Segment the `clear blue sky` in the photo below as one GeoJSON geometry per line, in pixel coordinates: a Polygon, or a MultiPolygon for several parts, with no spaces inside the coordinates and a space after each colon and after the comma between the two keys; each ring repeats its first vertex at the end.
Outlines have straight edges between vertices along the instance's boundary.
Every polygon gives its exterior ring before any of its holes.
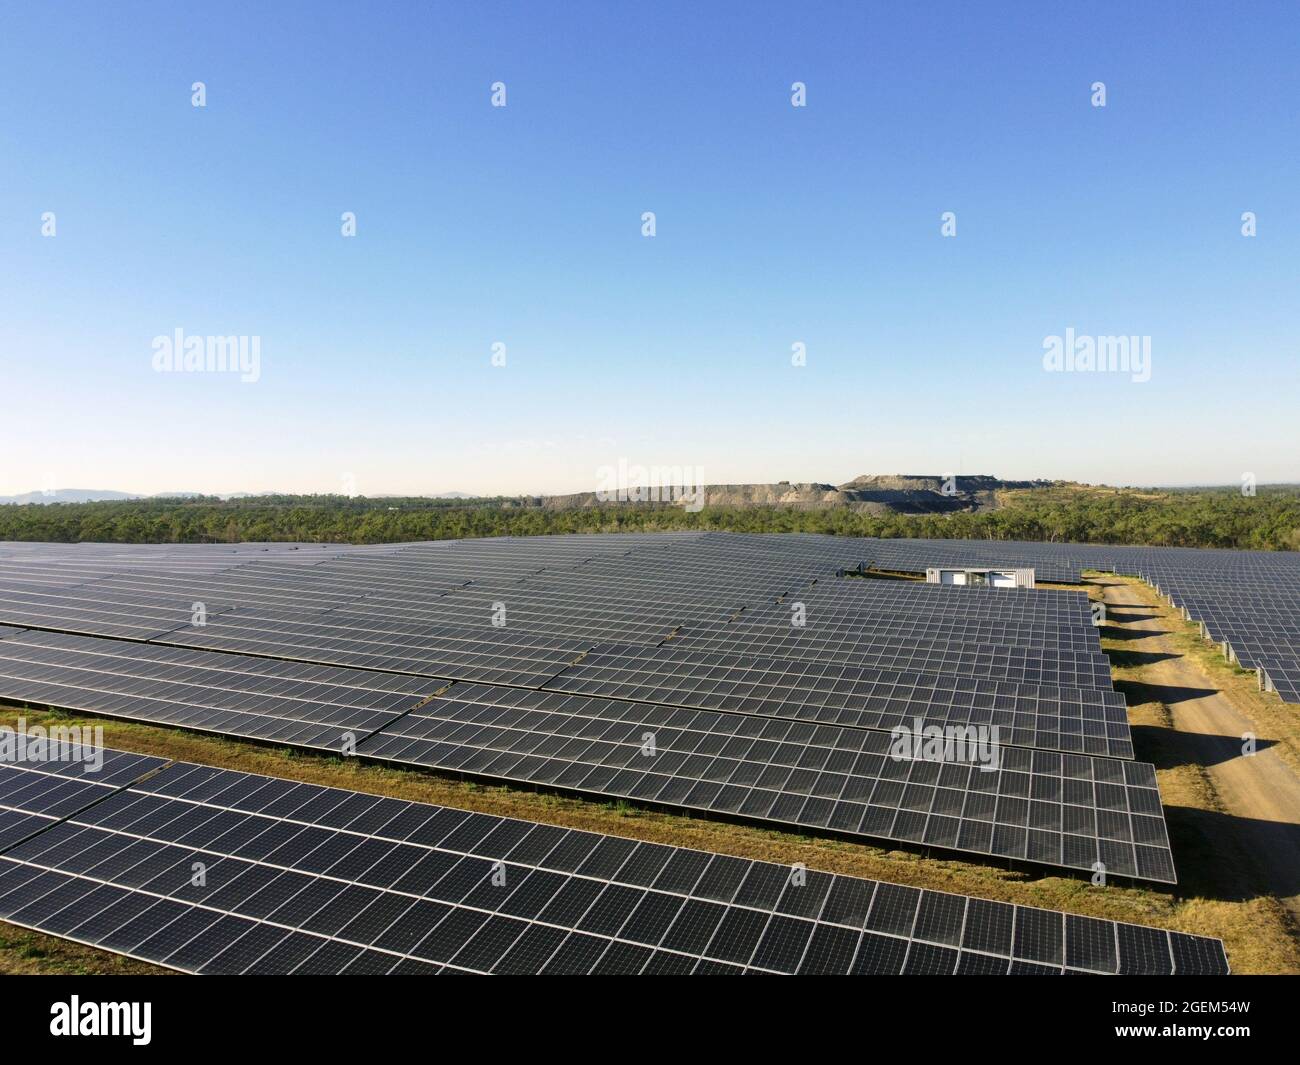
{"type": "Polygon", "coordinates": [[[5,416],[0,495],[39,488],[338,491],[346,473],[361,493],[574,491],[594,487],[598,466],[619,462],[700,467],[706,481],[843,480],[864,472],[959,472],[1145,484],[1300,479],[1300,8],[1295,4],[416,4],[4,4],[0,9],[0,348],[5,416]],[[187,333],[260,336],[261,380],[152,371],[152,340],[179,327],[187,333]],[[1151,336],[1152,378],[1043,371],[1043,339],[1065,332],[1151,336]],[[492,82],[506,82],[508,107],[490,107],[492,82]],[[1258,237],[1240,235],[1242,212],[1257,213],[1258,237]],[[807,83],[807,107],[790,106],[792,82],[807,83]],[[942,212],[957,213],[957,237],[940,236],[942,212]],[[340,236],[342,212],[356,212],[358,236],[340,236]],[[191,107],[192,82],[207,84],[207,108],[191,107]],[[1092,82],[1106,82],[1107,107],[1090,106],[1092,82]],[[657,213],[657,236],[641,236],[642,212],[657,213]],[[807,366],[790,366],[794,342],[807,344],[807,366]],[[506,344],[506,367],[489,364],[493,342],[506,344]],[[41,236],[42,213],[55,212],[57,236],[41,236]]]}

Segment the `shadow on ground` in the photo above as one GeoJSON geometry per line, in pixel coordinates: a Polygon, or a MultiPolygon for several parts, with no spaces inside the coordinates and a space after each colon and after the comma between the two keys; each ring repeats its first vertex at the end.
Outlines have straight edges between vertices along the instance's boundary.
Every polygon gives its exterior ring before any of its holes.
{"type": "Polygon", "coordinates": [[[1119,667],[1134,667],[1152,664],[1180,657],[1176,652],[1156,652],[1117,650],[1111,650],[1106,652],[1111,661],[1112,666],[1119,667]]]}
{"type": "MultiPolygon", "coordinates": [[[[1106,604],[1106,619],[1115,619],[1127,623],[1133,623],[1151,620],[1160,620],[1163,616],[1144,608],[1136,608],[1136,612],[1129,612],[1129,608],[1122,605],[1106,604]]],[[[1143,629],[1142,636],[1153,635],[1151,631],[1143,629]]]]}
{"type": "Polygon", "coordinates": [[[1243,901],[1264,895],[1284,899],[1300,894],[1300,824],[1244,818],[1186,807],[1165,807],[1165,816],[1179,878],[1178,893],[1223,901],[1243,901]]]}
{"type": "Polygon", "coordinates": [[[1112,625],[1099,626],[1100,637],[1120,641],[1127,641],[1143,639],[1147,637],[1169,635],[1165,630],[1138,630],[1119,628],[1112,625]]]}
{"type": "MultiPolygon", "coordinates": [[[[1170,769],[1185,765],[1211,766],[1225,763],[1243,756],[1243,739],[1232,736],[1186,732],[1160,726],[1132,725],[1131,729],[1137,760],[1150,762],[1160,769],[1170,769]]],[[[1262,751],[1274,746],[1277,741],[1256,739],[1255,751],[1262,751]]]]}
{"type": "Polygon", "coordinates": [[[1218,693],[1220,689],[1159,684],[1152,684],[1135,681],[1118,679],[1114,681],[1115,689],[1124,693],[1130,706],[1151,702],[1160,702],[1167,706],[1188,700],[1207,697],[1218,693]]]}

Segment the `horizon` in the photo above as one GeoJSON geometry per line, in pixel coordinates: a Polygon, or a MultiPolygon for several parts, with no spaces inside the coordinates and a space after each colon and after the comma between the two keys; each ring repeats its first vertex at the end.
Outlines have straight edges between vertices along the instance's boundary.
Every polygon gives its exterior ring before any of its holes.
{"type": "Polygon", "coordinates": [[[702,484],[805,483],[786,470],[816,470],[837,486],[870,469],[992,470],[1008,478],[1165,488],[1300,483],[1293,404],[1300,378],[1294,311],[1299,11],[1267,3],[1244,10],[1164,3],[1014,7],[1003,20],[979,18],[956,3],[871,11],[847,4],[777,6],[407,5],[377,11],[343,3],[232,4],[217,12],[150,3],[9,10],[0,51],[0,106],[9,158],[0,199],[0,284],[10,297],[0,324],[10,414],[0,497],[66,484],[129,485],[90,491],[395,495],[562,495],[596,490],[603,469],[621,463],[694,471],[702,484]]]}
{"type": "MultiPolygon", "coordinates": [[[[409,492],[388,492],[372,495],[359,492],[349,495],[338,492],[295,492],[279,490],[248,491],[240,489],[201,492],[190,490],[166,490],[158,492],[140,492],[111,488],[64,487],[46,490],[36,489],[0,496],[0,505],[14,505],[14,499],[31,496],[51,497],[64,493],[115,493],[118,499],[91,500],[90,502],[143,501],[155,499],[219,498],[224,501],[271,496],[320,496],[363,499],[463,499],[472,501],[489,499],[554,498],[588,493],[547,493],[531,491],[500,493],[477,493],[453,489],[429,493],[409,492]]],[[[1126,491],[1207,489],[1241,489],[1241,483],[1222,483],[1200,482],[1150,484],[1108,484],[1101,482],[1080,482],[1057,479],[1043,479],[1044,486],[1059,483],[1089,488],[1109,488],[1126,491]]],[[[784,479],[776,481],[749,482],[762,485],[820,485],[839,488],[851,482],[834,483],[825,481],[784,479]]],[[[1300,481],[1258,481],[1254,489],[1300,487],[1300,481]]],[[[1000,481],[1030,480],[986,474],[957,475],[958,487],[962,477],[991,477],[1000,481]]],[[[879,474],[870,476],[931,478],[943,476],[932,474],[879,474]]],[[[719,482],[693,486],[703,488],[740,487],[740,484],[719,482]]],[[[39,498],[27,502],[40,503],[39,498]]]]}

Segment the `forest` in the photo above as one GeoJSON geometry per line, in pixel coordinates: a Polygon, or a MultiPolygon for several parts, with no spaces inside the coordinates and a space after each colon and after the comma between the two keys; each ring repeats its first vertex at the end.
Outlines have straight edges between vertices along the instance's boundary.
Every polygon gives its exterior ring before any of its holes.
{"type": "Polygon", "coordinates": [[[676,506],[614,503],[588,508],[550,509],[534,499],[488,499],[368,498],[336,496],[264,496],[227,500],[205,497],[74,503],[0,505],[0,540],[143,543],[224,543],[250,541],[376,543],[492,536],[694,529],[751,532],[809,532],[851,536],[991,539],[1300,551],[1300,486],[1260,487],[1254,496],[1243,496],[1238,489],[1137,490],[1072,486],[1004,492],[995,508],[947,514],[909,515],[855,511],[847,508],[795,509],[773,507],[707,508],[692,513],[676,506]]]}

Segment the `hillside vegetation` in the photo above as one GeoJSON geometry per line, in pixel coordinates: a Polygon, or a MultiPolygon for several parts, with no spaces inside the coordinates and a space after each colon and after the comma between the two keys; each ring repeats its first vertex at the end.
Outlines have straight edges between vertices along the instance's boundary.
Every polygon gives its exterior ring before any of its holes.
{"type": "Polygon", "coordinates": [[[853,536],[1005,539],[1285,550],[1300,550],[1300,486],[1261,487],[1255,497],[1244,497],[1235,489],[1159,491],[1070,486],[1004,490],[994,508],[943,514],[876,513],[840,508],[809,509],[777,506],[705,507],[695,513],[674,505],[629,504],[558,509],[518,500],[365,499],[336,496],[274,496],[222,501],[211,497],[60,504],[0,506],[0,540],[147,543],[212,543],[254,541],[377,543],[485,536],[694,529],[758,532],[811,532],[853,536]]]}

